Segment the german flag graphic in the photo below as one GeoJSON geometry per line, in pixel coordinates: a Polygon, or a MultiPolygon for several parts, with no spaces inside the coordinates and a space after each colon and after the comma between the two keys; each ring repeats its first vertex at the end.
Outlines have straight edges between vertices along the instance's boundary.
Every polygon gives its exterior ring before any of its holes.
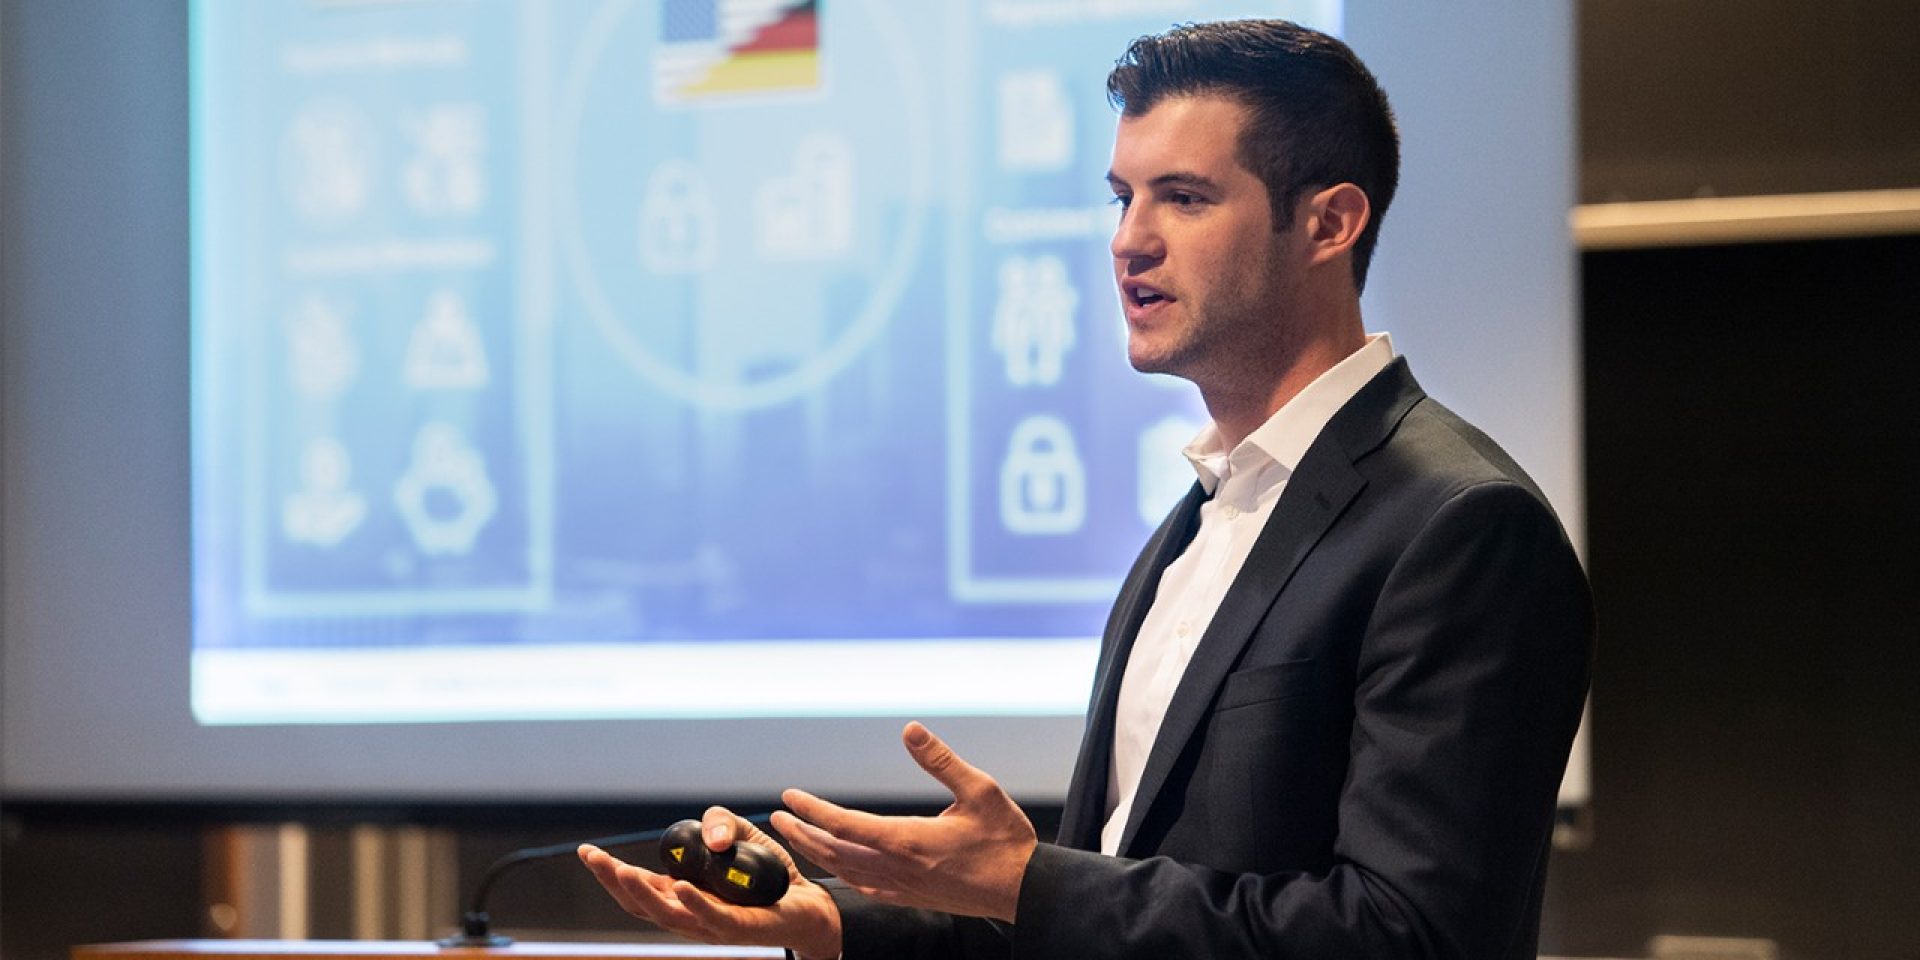
{"type": "Polygon", "coordinates": [[[816,91],[820,87],[819,0],[661,0],[661,39],[654,77],[656,98],[668,103],[686,103],[732,97],[816,91]]]}

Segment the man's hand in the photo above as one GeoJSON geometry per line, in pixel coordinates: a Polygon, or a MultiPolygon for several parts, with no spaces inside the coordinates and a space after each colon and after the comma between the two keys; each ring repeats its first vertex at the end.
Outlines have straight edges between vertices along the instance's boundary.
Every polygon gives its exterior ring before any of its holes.
{"type": "Polygon", "coordinates": [[[707,810],[702,821],[702,836],[710,850],[726,850],[737,840],[758,843],[778,853],[789,869],[790,887],[785,896],[771,907],[745,907],[729,904],[688,883],[625,863],[592,845],[582,845],[578,855],[600,883],[626,911],[678,935],[708,943],[781,946],[807,958],[835,958],[842,952],[839,910],[825,890],[803,877],[780,844],[745,820],[718,806],[707,810]]]}
{"type": "Polygon", "coordinates": [[[907,725],[902,738],[914,760],[952,792],[955,801],[937,817],[885,817],[849,810],[797,790],[786,790],[782,799],[794,813],[775,812],[774,825],[801,854],[869,896],[882,901],[964,915],[1013,921],[1022,877],[1036,845],[1036,833],[1027,817],[991,777],[963,760],[918,722],[907,725]]]}

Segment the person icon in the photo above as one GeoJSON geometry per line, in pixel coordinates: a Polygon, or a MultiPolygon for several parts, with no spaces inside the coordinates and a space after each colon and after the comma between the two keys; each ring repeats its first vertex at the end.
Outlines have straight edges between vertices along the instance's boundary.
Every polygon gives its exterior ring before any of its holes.
{"type": "Polygon", "coordinates": [[[359,526],[366,514],[365,497],[350,488],[351,460],[346,448],[335,438],[319,438],[308,443],[301,457],[301,487],[286,497],[282,506],[282,529],[288,540],[323,548],[334,547],[359,526]]]}
{"type": "Polygon", "coordinates": [[[1045,255],[1031,258],[1011,257],[1001,262],[998,278],[998,295],[992,329],[992,347],[1003,356],[1007,381],[1014,386],[1049,386],[1058,382],[1063,372],[1065,355],[1076,343],[1075,317],[1080,298],[1070,283],[1065,263],[1057,256],[1045,255]]]}

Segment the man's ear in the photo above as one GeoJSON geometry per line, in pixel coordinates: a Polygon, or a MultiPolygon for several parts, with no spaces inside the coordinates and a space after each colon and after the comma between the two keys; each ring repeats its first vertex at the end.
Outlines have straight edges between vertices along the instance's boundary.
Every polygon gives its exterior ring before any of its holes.
{"type": "Polygon", "coordinates": [[[1371,219],[1370,201],[1362,189],[1351,183],[1341,183],[1326,188],[1304,199],[1311,262],[1315,265],[1325,264],[1350,253],[1371,219]]]}

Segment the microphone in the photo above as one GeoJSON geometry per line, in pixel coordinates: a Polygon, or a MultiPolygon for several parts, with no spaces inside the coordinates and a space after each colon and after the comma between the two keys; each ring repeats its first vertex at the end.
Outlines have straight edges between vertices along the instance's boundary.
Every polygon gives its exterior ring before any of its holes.
{"type": "MultiPolygon", "coordinates": [[[[493,884],[506,872],[524,863],[574,856],[582,843],[606,849],[660,841],[672,834],[678,844],[676,853],[660,852],[669,875],[686,880],[730,902],[766,906],[778,900],[788,887],[785,863],[756,845],[737,840],[727,853],[710,855],[699,837],[699,821],[683,820],[670,827],[512,851],[493,862],[478,880],[469,908],[461,917],[460,934],[435,941],[441,948],[505,947],[514,943],[511,938],[491,933],[486,901],[493,884]],[[697,858],[700,868],[721,881],[716,883],[676,867],[697,858]],[[697,851],[684,845],[690,836],[697,851]],[[777,866],[777,878],[771,870],[777,866]]],[[[768,825],[771,816],[763,813],[741,818],[758,825],[768,825]]]]}

